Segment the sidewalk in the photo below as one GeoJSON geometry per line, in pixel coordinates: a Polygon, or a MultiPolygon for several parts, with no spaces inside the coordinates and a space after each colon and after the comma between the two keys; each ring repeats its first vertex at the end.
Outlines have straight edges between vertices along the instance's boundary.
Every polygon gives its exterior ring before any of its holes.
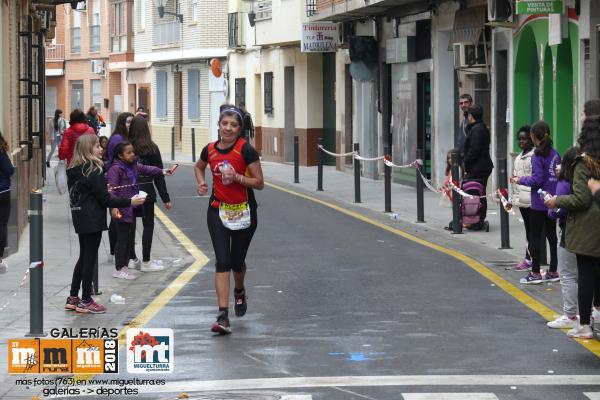
{"type": "MultiPolygon", "coordinates": [[[[72,225],[66,195],[60,196],[54,184],[52,174],[49,174],[48,182],[43,189],[44,203],[44,292],[43,329],[48,334],[52,328],[120,328],[137,315],[160,291],[167,284],[193,261],[191,257],[167,231],[160,222],[156,222],[152,251],[152,257],[163,261],[168,267],[164,271],[149,273],[140,273],[140,277],[132,282],[113,278],[111,274],[115,265],[107,261],[109,250],[107,233],[104,233],[99,252],[99,290],[103,293],[94,298],[108,307],[107,314],[88,315],[65,311],[64,304],[69,292],[72,273],[78,257],[79,249],[78,240],[72,225]],[[110,297],[114,292],[125,298],[125,305],[110,303],[110,297]]],[[[29,232],[27,228],[22,237],[18,252],[8,257],[9,271],[0,276],[0,324],[3,328],[0,337],[0,360],[7,360],[7,340],[11,338],[23,338],[29,331],[29,278],[19,290],[20,283],[29,265],[29,232]]],[[[15,381],[7,375],[7,368],[5,363],[0,370],[0,399],[11,392],[6,398],[12,398],[15,381]]],[[[141,257],[141,222],[138,225],[136,253],[141,257]]]]}

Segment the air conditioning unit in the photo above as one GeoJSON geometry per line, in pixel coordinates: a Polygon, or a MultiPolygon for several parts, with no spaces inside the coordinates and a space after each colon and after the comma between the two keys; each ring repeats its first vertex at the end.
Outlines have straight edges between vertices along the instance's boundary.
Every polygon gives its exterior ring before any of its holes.
{"type": "Polygon", "coordinates": [[[468,43],[453,43],[454,63],[455,69],[476,68],[483,68],[487,66],[486,61],[485,47],[483,44],[475,45],[468,43]]]}
{"type": "Polygon", "coordinates": [[[100,74],[100,75],[104,74],[105,70],[104,69],[104,61],[102,60],[91,60],[91,65],[92,73],[96,74],[100,74]]]}
{"type": "Polygon", "coordinates": [[[515,4],[513,0],[488,0],[488,22],[512,22],[514,11],[515,4]]]}

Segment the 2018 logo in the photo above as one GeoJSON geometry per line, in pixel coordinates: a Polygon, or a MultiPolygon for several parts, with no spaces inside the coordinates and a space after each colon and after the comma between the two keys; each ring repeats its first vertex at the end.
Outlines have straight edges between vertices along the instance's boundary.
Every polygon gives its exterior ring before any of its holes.
{"type": "Polygon", "coordinates": [[[129,329],[127,333],[127,344],[128,348],[127,355],[127,371],[130,373],[169,373],[173,371],[174,361],[174,341],[173,330],[164,328],[156,329],[148,328],[150,329],[129,329]]]}

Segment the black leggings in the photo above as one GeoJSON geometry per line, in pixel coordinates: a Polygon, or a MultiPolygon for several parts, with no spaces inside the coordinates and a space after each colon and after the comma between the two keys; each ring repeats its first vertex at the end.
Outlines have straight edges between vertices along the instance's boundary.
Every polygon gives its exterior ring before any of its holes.
{"type": "Polygon", "coordinates": [[[251,226],[246,229],[236,231],[225,228],[220,220],[218,208],[209,206],[207,213],[207,223],[216,257],[216,272],[228,272],[232,270],[235,272],[241,272],[245,264],[245,258],[251,241],[257,226],[257,214],[255,208],[251,208],[251,226]]]}
{"type": "Polygon", "coordinates": [[[70,296],[78,296],[81,285],[82,293],[82,299],[86,301],[91,299],[93,274],[98,254],[98,250],[101,242],[102,232],[93,232],[95,233],[79,234],[80,255],[73,272],[70,294],[70,296]]]}
{"type": "Polygon", "coordinates": [[[143,205],[144,210],[144,214],[142,220],[143,225],[142,244],[142,261],[146,262],[150,262],[150,256],[152,245],[153,236],[154,228],[154,219],[155,217],[154,202],[145,202],[143,205]]]}
{"type": "Polygon", "coordinates": [[[10,191],[0,194],[0,258],[4,258],[4,251],[6,247],[7,243],[7,229],[11,206],[10,199],[10,191]]]}
{"type": "Polygon", "coordinates": [[[115,255],[115,251],[117,239],[117,235],[116,222],[111,218],[109,225],[108,234],[109,239],[110,253],[111,255],[115,255]]]}
{"type": "Polygon", "coordinates": [[[540,273],[540,262],[542,247],[542,231],[545,227],[547,240],[549,245],[551,258],[550,261],[550,272],[557,272],[557,244],[556,221],[548,218],[546,211],[540,211],[531,209],[530,212],[529,222],[530,230],[529,251],[532,258],[532,273],[540,273]]]}
{"type": "Polygon", "coordinates": [[[600,307],[600,258],[586,256],[577,254],[578,280],[578,302],[580,317],[580,325],[589,325],[590,323],[592,302],[595,307],[600,307]]]}
{"type": "MultiPolygon", "coordinates": [[[[530,243],[530,208],[519,207],[519,210],[522,216],[524,223],[527,243],[530,243]]],[[[526,250],[525,257],[527,260],[531,260],[531,257],[528,250],[526,245],[526,250]]]]}
{"type": "Polygon", "coordinates": [[[135,216],[132,223],[122,222],[116,222],[117,240],[115,250],[115,268],[118,270],[128,265],[129,259],[132,258],[132,249],[134,246],[136,227],[135,216]]]}

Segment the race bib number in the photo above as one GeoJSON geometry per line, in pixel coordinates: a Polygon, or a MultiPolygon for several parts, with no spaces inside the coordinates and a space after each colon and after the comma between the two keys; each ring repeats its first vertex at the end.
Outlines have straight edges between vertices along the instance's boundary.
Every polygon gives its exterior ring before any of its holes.
{"type": "Polygon", "coordinates": [[[221,202],[219,206],[219,215],[222,222],[225,227],[231,230],[240,230],[249,228],[251,224],[250,208],[248,202],[237,204],[227,204],[221,202]]]}

